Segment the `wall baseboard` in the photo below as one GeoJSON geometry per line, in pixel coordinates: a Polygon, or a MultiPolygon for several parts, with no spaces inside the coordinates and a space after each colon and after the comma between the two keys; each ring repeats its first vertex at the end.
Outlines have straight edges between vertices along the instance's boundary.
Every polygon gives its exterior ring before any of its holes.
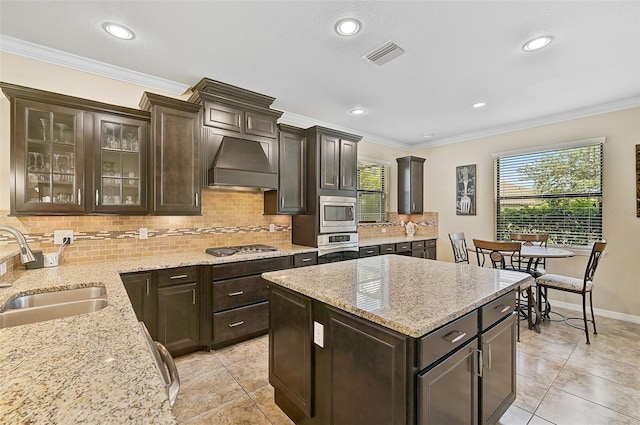
{"type": "MultiPolygon", "coordinates": [[[[640,324],[640,316],[636,316],[612,311],[602,309],[594,308],[594,313],[597,315],[609,318],[640,324]]],[[[554,300],[549,300],[552,302],[552,306],[554,305],[558,307],[574,311],[582,312],[582,306],[577,304],[570,303],[554,300]]]]}

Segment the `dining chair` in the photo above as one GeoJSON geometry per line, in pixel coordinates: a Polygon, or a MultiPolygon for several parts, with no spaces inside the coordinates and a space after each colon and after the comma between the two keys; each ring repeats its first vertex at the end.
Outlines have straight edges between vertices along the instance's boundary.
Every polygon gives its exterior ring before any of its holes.
{"type": "MultiPolygon", "coordinates": [[[[536,246],[547,247],[547,243],[549,238],[549,234],[516,233],[510,233],[510,240],[516,242],[520,242],[524,245],[529,246],[536,246]]],[[[546,273],[546,259],[542,258],[543,259],[538,258],[533,266],[529,268],[528,272],[535,278],[542,276],[546,273]]]]}
{"type": "Polygon", "coordinates": [[[466,262],[468,265],[469,260],[466,242],[465,235],[462,231],[458,233],[449,233],[449,238],[451,242],[452,247],[454,256],[454,262],[459,263],[466,262]]]}
{"type": "MultiPolygon", "coordinates": [[[[501,242],[473,239],[478,265],[482,267],[491,265],[494,268],[517,271],[527,273],[527,269],[522,267],[521,246],[521,242],[501,242]]],[[[523,311],[522,292],[522,288],[518,290],[517,310],[518,314],[517,333],[517,339],[520,340],[520,317],[527,318],[529,330],[534,327],[531,314],[532,308],[534,302],[532,294],[531,287],[526,289],[526,312],[523,311]]],[[[536,314],[540,317],[538,308],[535,305],[536,314]]]]}
{"type": "MultiPolygon", "coordinates": [[[[592,297],[594,284],[593,279],[601,257],[606,246],[606,241],[604,241],[594,243],[586,268],[583,279],[568,276],[552,274],[546,274],[536,279],[537,286],[542,288],[546,297],[548,289],[558,290],[573,293],[580,294],[582,298],[583,321],[586,338],[586,344],[590,344],[588,325],[589,321],[593,323],[594,335],[597,335],[597,331],[593,309],[592,297]],[[586,296],[588,292],[591,315],[591,320],[587,320],[586,307],[586,296]]],[[[565,321],[568,325],[581,329],[581,327],[572,324],[566,321],[568,320],[581,318],[566,318],[565,321]]]]}

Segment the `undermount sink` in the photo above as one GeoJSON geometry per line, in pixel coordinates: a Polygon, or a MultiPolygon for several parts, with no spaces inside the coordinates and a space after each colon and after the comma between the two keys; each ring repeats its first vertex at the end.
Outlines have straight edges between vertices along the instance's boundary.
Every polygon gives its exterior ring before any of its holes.
{"type": "Polygon", "coordinates": [[[104,287],[93,286],[88,287],[47,292],[21,296],[14,299],[7,303],[0,313],[0,328],[4,328],[77,315],[94,312],[104,308],[108,305],[107,295],[104,287]]]}

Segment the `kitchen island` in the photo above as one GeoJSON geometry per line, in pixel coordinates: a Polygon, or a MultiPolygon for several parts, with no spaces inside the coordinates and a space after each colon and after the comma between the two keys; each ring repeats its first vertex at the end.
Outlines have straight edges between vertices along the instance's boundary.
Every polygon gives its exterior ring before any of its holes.
{"type": "Polygon", "coordinates": [[[515,310],[517,289],[532,286],[533,280],[528,274],[393,255],[386,255],[304,268],[266,273],[262,277],[273,283],[270,287],[269,378],[275,389],[275,399],[280,408],[298,424],[379,424],[496,423],[515,398],[515,310]]]}

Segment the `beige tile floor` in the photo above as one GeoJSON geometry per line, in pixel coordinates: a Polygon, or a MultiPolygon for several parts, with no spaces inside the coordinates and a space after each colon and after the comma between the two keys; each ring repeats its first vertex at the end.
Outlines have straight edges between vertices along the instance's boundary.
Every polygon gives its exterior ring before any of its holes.
{"type": "MultiPolygon", "coordinates": [[[[543,322],[540,334],[522,328],[521,341],[517,346],[517,398],[511,407],[500,420],[501,425],[569,425],[640,424],[640,325],[601,317],[596,317],[599,335],[592,337],[591,345],[585,345],[584,333],[561,322],[543,322]]],[[[179,397],[174,410],[180,424],[262,424],[287,425],[293,423],[278,409],[273,400],[273,389],[268,383],[268,338],[264,336],[216,351],[194,353],[176,359],[182,383],[179,397]]],[[[575,312],[561,311],[574,316],[575,312]]]]}

